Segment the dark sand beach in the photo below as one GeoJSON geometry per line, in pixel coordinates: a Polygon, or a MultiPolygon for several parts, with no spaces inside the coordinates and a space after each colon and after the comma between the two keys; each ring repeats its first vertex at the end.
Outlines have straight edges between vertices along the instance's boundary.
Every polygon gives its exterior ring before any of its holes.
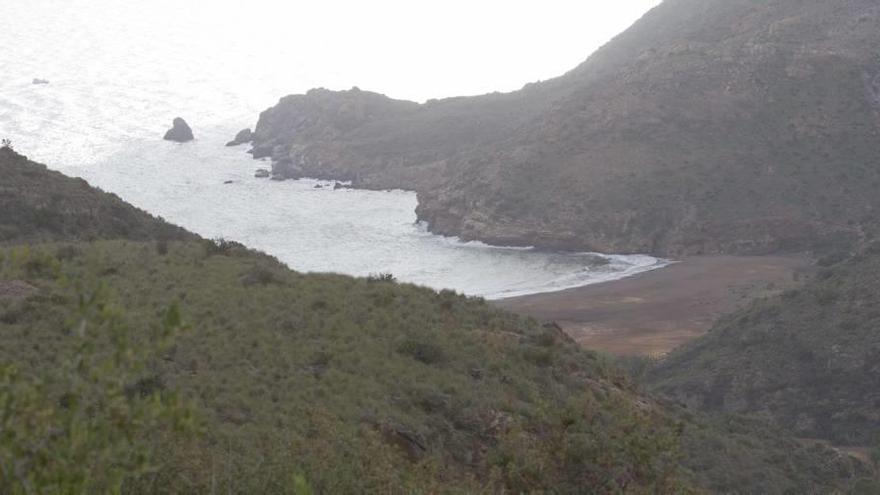
{"type": "Polygon", "coordinates": [[[551,293],[537,294],[495,301],[499,306],[546,321],[555,321],[573,338],[585,347],[621,355],[660,355],[708,331],[717,318],[756,298],[776,293],[798,283],[811,269],[810,259],[805,255],[780,256],[702,256],[689,258],[664,268],[616,281],[551,293]]]}

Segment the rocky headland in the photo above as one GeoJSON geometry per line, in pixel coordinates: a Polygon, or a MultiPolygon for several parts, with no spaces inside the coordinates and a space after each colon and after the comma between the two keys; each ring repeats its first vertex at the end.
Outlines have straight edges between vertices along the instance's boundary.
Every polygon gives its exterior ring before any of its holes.
{"type": "Polygon", "coordinates": [[[261,114],[253,138],[253,157],[272,157],[274,176],[350,180],[357,188],[406,188],[419,193],[418,218],[429,222],[432,232],[501,244],[620,253],[644,252],[667,256],[706,254],[759,254],[828,249],[857,242],[877,226],[880,142],[880,62],[873,47],[880,41],[880,5],[869,0],[746,1],[667,0],[568,74],[509,93],[446,99],[417,104],[357,89],[337,92],[322,89],[286,97],[261,114]]]}

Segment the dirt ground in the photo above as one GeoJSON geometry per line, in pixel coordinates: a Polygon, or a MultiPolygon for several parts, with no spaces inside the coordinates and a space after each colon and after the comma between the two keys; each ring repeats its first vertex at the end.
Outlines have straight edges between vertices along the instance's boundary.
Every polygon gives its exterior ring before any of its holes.
{"type": "Polygon", "coordinates": [[[6,281],[0,280],[0,298],[19,298],[26,297],[36,292],[37,289],[21,281],[6,281]]]}
{"type": "Polygon", "coordinates": [[[705,256],[689,258],[664,268],[616,281],[551,293],[531,295],[495,301],[498,306],[545,321],[555,321],[573,338],[585,347],[621,355],[661,355],[686,342],[705,333],[721,315],[728,313],[758,297],[774,294],[799,283],[810,271],[810,259],[804,255],[782,256],[705,256]]]}

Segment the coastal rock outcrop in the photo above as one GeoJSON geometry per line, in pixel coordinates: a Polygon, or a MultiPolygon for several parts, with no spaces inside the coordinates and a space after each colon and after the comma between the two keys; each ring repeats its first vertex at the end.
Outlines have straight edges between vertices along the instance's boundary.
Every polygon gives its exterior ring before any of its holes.
{"type": "Polygon", "coordinates": [[[173,120],[173,124],[172,128],[168,130],[164,136],[165,141],[166,140],[183,143],[184,142],[192,141],[194,137],[192,130],[185,120],[179,117],[178,117],[173,120]]]}
{"type": "Polygon", "coordinates": [[[496,243],[526,245],[557,249],[676,256],[719,253],[750,254],[822,249],[852,241],[880,227],[880,170],[876,165],[880,130],[873,80],[864,75],[879,72],[874,47],[880,45],[880,6],[870,0],[805,0],[796,4],[786,0],[667,0],[568,74],[509,93],[446,99],[417,104],[366,91],[313,90],[304,95],[287,96],[261,114],[255,133],[253,156],[273,159],[275,173],[352,181],[355,187],[379,189],[402,188],[418,192],[418,215],[435,233],[496,243]]]}
{"type": "Polygon", "coordinates": [[[229,141],[226,145],[228,147],[237,146],[242,144],[249,143],[253,140],[253,133],[250,128],[247,128],[242,130],[237,133],[233,140],[229,141]]]}

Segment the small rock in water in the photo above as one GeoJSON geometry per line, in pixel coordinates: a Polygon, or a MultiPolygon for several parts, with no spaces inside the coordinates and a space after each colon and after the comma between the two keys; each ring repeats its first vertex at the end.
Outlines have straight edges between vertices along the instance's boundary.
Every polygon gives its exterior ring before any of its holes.
{"type": "Polygon", "coordinates": [[[253,141],[253,133],[248,127],[238,132],[233,140],[228,142],[225,146],[236,146],[241,144],[248,143],[253,141]]]}
{"type": "Polygon", "coordinates": [[[32,84],[37,85],[44,85],[49,84],[49,81],[45,79],[35,78],[34,78],[32,82],[32,84]]]}
{"type": "Polygon", "coordinates": [[[270,174],[269,170],[265,169],[257,169],[254,175],[257,178],[269,178],[271,174],[270,174]]]}
{"type": "Polygon", "coordinates": [[[313,187],[316,189],[321,189],[324,187],[320,184],[317,184],[313,187]]]}
{"type": "Polygon", "coordinates": [[[232,184],[235,182],[232,180],[228,180],[224,181],[224,184],[232,184]]]}
{"type": "Polygon", "coordinates": [[[190,127],[183,118],[178,117],[173,120],[173,127],[166,132],[164,139],[167,140],[181,143],[190,141],[194,139],[193,133],[190,127]]]}

